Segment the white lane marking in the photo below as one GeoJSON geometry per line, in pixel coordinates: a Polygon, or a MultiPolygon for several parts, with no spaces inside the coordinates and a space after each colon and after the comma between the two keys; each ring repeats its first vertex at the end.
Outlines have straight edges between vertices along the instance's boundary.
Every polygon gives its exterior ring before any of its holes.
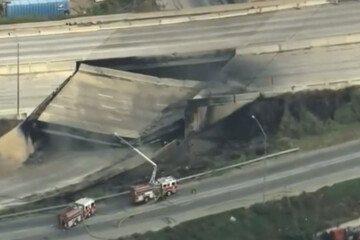
{"type": "Polygon", "coordinates": [[[109,106],[102,104],[101,107],[104,108],[114,110],[115,108],[116,107],[109,106]]]}
{"type": "Polygon", "coordinates": [[[113,96],[104,94],[98,93],[98,96],[106,98],[110,98],[112,99],[115,97],[113,96]]]}
{"type": "Polygon", "coordinates": [[[58,104],[51,103],[50,105],[57,108],[65,109],[65,107],[61,105],[56,105],[58,104]]]}
{"type": "Polygon", "coordinates": [[[109,119],[122,122],[122,119],[111,116],[108,116],[108,120],[109,119]]]}

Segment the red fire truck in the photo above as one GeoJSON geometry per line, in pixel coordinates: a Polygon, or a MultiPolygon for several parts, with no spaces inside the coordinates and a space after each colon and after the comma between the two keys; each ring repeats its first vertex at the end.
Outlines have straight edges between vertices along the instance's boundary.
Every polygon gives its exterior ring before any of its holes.
{"type": "Polygon", "coordinates": [[[142,203],[146,203],[151,200],[157,200],[163,197],[170,196],[177,192],[178,188],[177,182],[175,178],[168,176],[169,177],[160,178],[154,183],[156,184],[149,184],[151,183],[136,185],[131,188],[131,198],[133,203],[135,204],[142,203]]]}
{"type": "Polygon", "coordinates": [[[65,229],[67,229],[77,225],[79,223],[83,221],[83,219],[87,218],[94,214],[96,211],[96,207],[95,202],[93,199],[89,198],[82,198],[78,200],[73,204],[64,209],[58,216],[58,218],[59,226],[65,229]]]}
{"type": "Polygon", "coordinates": [[[149,183],[144,184],[136,185],[131,188],[131,199],[134,204],[147,202],[153,199],[157,200],[166,196],[170,196],[178,191],[178,187],[177,182],[175,178],[171,176],[160,178],[156,180],[157,166],[155,162],[154,162],[137,148],[133,146],[120,136],[116,132],[114,135],[120,139],[120,140],[131,148],[151,164],[154,166],[153,171],[149,183]]]}

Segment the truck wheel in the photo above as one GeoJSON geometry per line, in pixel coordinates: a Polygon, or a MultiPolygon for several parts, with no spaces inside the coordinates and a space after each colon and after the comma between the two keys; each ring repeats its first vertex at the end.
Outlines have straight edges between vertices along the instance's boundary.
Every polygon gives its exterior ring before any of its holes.
{"type": "Polygon", "coordinates": [[[73,225],[76,226],[77,225],[77,221],[74,221],[73,225]]]}
{"type": "Polygon", "coordinates": [[[147,196],[144,200],[146,204],[149,200],[149,199],[147,196]]]}
{"type": "Polygon", "coordinates": [[[168,197],[172,195],[172,192],[170,191],[169,190],[166,194],[168,197]]]}

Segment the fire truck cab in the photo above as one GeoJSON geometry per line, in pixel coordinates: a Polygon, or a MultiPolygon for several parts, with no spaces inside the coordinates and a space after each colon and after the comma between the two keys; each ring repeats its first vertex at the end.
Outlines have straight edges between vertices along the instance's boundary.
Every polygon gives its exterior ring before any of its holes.
{"type": "Polygon", "coordinates": [[[95,201],[93,199],[89,198],[82,198],[78,200],[73,204],[64,209],[58,216],[58,221],[61,228],[67,229],[77,225],[79,223],[85,218],[89,217],[95,213],[96,209],[95,201]]]}
{"type": "Polygon", "coordinates": [[[175,193],[176,193],[178,189],[177,182],[175,178],[171,176],[169,176],[167,177],[159,178],[157,181],[157,183],[160,187],[161,191],[161,195],[166,196],[170,196],[175,193]]]}
{"type": "Polygon", "coordinates": [[[95,201],[93,199],[89,198],[81,198],[75,202],[75,205],[79,206],[82,209],[84,217],[89,217],[95,213],[96,212],[96,208],[95,201]]]}
{"type": "Polygon", "coordinates": [[[142,203],[146,203],[149,201],[154,199],[157,200],[162,197],[169,196],[170,196],[175,193],[176,193],[178,188],[176,179],[170,176],[162,178],[160,178],[156,181],[154,185],[150,184],[146,184],[136,185],[131,188],[131,192],[132,202],[135,204],[142,203]]]}

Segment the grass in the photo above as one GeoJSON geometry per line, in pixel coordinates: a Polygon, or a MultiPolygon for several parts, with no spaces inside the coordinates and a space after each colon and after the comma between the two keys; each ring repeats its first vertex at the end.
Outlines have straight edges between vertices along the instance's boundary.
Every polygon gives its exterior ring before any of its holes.
{"type": "Polygon", "coordinates": [[[314,193],[306,194],[304,193],[297,197],[285,198],[281,200],[269,202],[265,204],[256,204],[249,208],[242,208],[186,222],[172,228],[167,228],[157,232],[149,232],[143,235],[135,235],[130,237],[118,239],[133,240],[168,240],[184,239],[191,240],[216,240],[220,239],[224,240],[243,239],[249,240],[262,239],[293,240],[298,240],[313,239],[314,234],[318,231],[331,227],[341,222],[353,219],[359,216],[360,208],[360,191],[356,191],[360,186],[360,179],[356,179],[321,189],[314,193]],[[235,222],[230,221],[231,216],[236,218],[235,222]]]}
{"type": "Polygon", "coordinates": [[[292,139],[292,144],[299,147],[303,150],[312,150],[331,146],[343,143],[360,138],[360,122],[356,122],[348,124],[335,124],[335,123],[328,127],[327,131],[325,131],[317,135],[305,136],[300,139],[292,139]]]}

